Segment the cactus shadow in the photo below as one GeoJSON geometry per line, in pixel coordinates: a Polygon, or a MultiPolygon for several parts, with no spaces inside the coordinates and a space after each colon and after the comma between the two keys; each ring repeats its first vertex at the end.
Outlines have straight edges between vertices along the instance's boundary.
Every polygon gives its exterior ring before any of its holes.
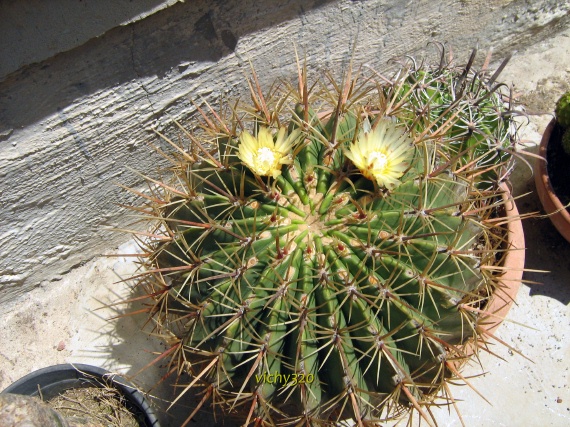
{"type": "Polygon", "coordinates": [[[182,79],[192,80],[208,70],[209,66],[198,67],[200,71],[192,71],[192,65],[215,63],[234,52],[240,39],[263,28],[274,27],[312,9],[316,9],[333,0],[293,0],[285,2],[271,0],[264,2],[262,6],[256,1],[228,2],[222,1],[194,0],[174,4],[139,21],[116,27],[82,45],[40,62],[25,66],[0,79],[0,133],[10,134],[13,129],[23,128],[55,113],[61,113],[78,99],[90,96],[99,91],[120,86],[147,77],[159,79],[169,78],[173,70],[178,70],[182,79]],[[30,108],[30,93],[37,102],[30,108]]]}
{"type": "MultiPolygon", "coordinates": [[[[555,299],[567,306],[570,302],[570,244],[557,231],[548,218],[531,218],[523,220],[523,227],[525,235],[526,249],[526,257],[525,268],[530,271],[524,272],[523,279],[530,282],[527,286],[529,287],[531,296],[544,296],[555,299]],[[548,271],[546,273],[532,270],[548,271]]],[[[530,176],[521,192],[529,194],[516,201],[521,214],[536,212],[544,214],[542,207],[534,186],[534,177],[530,176]]]]}
{"type": "MultiPolygon", "coordinates": [[[[155,363],[151,363],[161,354],[169,348],[159,337],[153,335],[152,322],[148,322],[148,314],[139,312],[148,307],[148,301],[138,300],[117,306],[113,318],[108,320],[113,322],[113,343],[108,350],[107,359],[119,362],[130,367],[123,375],[143,392],[153,407],[162,427],[177,427],[183,424],[203,397],[195,388],[185,393],[183,397],[177,400],[178,395],[191,380],[189,376],[184,374],[178,379],[175,374],[168,376],[168,357],[155,363]]],[[[237,423],[219,416],[215,417],[210,408],[205,408],[196,414],[188,425],[193,426],[228,427],[239,427],[237,423]]],[[[134,299],[144,293],[134,286],[127,298],[134,299]]]]}

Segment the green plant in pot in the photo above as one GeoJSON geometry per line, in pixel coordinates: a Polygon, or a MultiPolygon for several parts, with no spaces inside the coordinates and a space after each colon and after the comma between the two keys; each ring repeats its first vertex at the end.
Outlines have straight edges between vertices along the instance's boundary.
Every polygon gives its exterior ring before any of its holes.
{"type": "Polygon", "coordinates": [[[570,92],[567,92],[561,96],[557,102],[555,112],[557,123],[563,128],[562,145],[563,149],[566,154],[570,156],[570,134],[569,130],[570,126],[570,92]]]}
{"type": "Polygon", "coordinates": [[[147,291],[149,315],[169,346],[156,360],[167,361],[169,374],[181,375],[179,399],[200,400],[185,421],[185,426],[200,408],[208,407],[239,419],[243,425],[335,425],[350,418],[358,426],[371,425],[415,411],[429,424],[435,424],[431,405],[455,405],[449,383],[462,378],[460,366],[494,337],[493,332],[506,307],[489,308],[494,295],[505,290],[503,262],[522,242],[513,243],[509,228],[519,217],[505,218],[506,205],[515,213],[502,182],[511,165],[515,136],[510,111],[494,75],[472,69],[474,54],[464,68],[446,62],[444,53],[437,67],[406,62],[391,77],[348,72],[341,81],[329,75],[310,82],[305,67],[299,67],[297,83],[281,82],[265,94],[254,73],[250,82],[251,102],[226,105],[219,110],[197,108],[202,115],[199,126],[191,131],[176,123],[191,149],[157,132],[174,150],[164,154],[172,163],[170,180],[148,179],[152,191],[142,195],[147,205],[132,207],[148,226],[139,236],[143,247],[143,270],[136,280],[147,291]]]}
{"type": "Polygon", "coordinates": [[[98,367],[84,364],[63,364],[45,367],[30,373],[13,383],[0,393],[0,425],[16,427],[102,427],[159,427],[159,422],[153,410],[142,393],[124,378],[98,367]]]}
{"type": "Polygon", "coordinates": [[[563,237],[570,242],[570,173],[568,167],[570,160],[570,92],[566,92],[558,99],[555,109],[555,117],[548,125],[543,135],[539,149],[539,158],[535,164],[535,182],[540,200],[551,221],[563,237]]]}

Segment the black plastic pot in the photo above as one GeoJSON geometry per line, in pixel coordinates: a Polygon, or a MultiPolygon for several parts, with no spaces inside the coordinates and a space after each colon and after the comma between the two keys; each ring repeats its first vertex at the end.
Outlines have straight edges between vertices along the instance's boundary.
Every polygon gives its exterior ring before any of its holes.
{"type": "Polygon", "coordinates": [[[63,364],[52,366],[35,371],[25,376],[5,389],[2,393],[9,393],[32,396],[41,396],[46,401],[55,397],[66,390],[74,388],[99,387],[103,384],[116,388],[124,397],[127,404],[127,409],[141,420],[144,420],[140,427],[160,427],[159,421],[141,392],[137,390],[134,386],[122,377],[111,373],[101,368],[84,364],[63,364]]]}

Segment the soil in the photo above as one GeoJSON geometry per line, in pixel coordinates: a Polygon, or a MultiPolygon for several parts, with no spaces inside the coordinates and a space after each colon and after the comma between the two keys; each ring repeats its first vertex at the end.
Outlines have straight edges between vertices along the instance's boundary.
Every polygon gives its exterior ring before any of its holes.
{"type": "Polygon", "coordinates": [[[123,399],[119,392],[111,387],[88,387],[69,389],[46,403],[68,420],[79,419],[83,421],[87,421],[89,425],[100,425],[108,427],[139,427],[144,425],[144,421],[139,422],[136,416],[127,408],[123,399]]]}
{"type": "MultiPolygon", "coordinates": [[[[547,159],[547,171],[554,191],[563,205],[567,206],[570,202],[570,156],[564,152],[561,142],[563,131],[562,127],[557,123],[551,135],[547,148],[546,161],[547,159]]],[[[570,206],[566,209],[570,211],[570,206]]]]}

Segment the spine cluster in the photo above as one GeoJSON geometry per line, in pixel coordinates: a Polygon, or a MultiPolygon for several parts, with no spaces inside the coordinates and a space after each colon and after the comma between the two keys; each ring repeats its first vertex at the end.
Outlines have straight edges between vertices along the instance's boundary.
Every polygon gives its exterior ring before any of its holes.
{"type": "MultiPolygon", "coordinates": [[[[185,133],[202,148],[197,163],[184,153],[174,169],[175,180],[159,185],[146,210],[155,228],[147,245],[146,271],[142,279],[154,301],[150,310],[160,333],[168,336],[171,346],[162,357],[170,357],[172,372],[186,371],[190,379],[184,393],[202,389],[202,404],[219,405],[225,412],[242,414],[246,425],[331,425],[351,417],[359,426],[371,425],[414,407],[430,423],[427,409],[438,391],[447,392],[447,380],[458,375],[457,366],[466,356],[463,345],[478,335],[477,316],[496,280],[484,267],[494,263],[505,237],[493,223],[499,204],[490,185],[500,174],[509,145],[502,143],[494,161],[482,146],[508,128],[501,116],[475,118],[476,100],[467,100],[459,110],[451,109],[467,95],[449,101],[448,80],[462,75],[451,69],[421,71],[408,69],[397,74],[392,81],[372,84],[347,77],[343,84],[313,86],[311,90],[301,69],[298,90],[285,83],[265,97],[259,87],[252,89],[252,107],[234,109],[226,120],[221,113],[205,114],[201,137],[185,133]]],[[[487,86],[478,105],[497,95],[487,86]]]]}

